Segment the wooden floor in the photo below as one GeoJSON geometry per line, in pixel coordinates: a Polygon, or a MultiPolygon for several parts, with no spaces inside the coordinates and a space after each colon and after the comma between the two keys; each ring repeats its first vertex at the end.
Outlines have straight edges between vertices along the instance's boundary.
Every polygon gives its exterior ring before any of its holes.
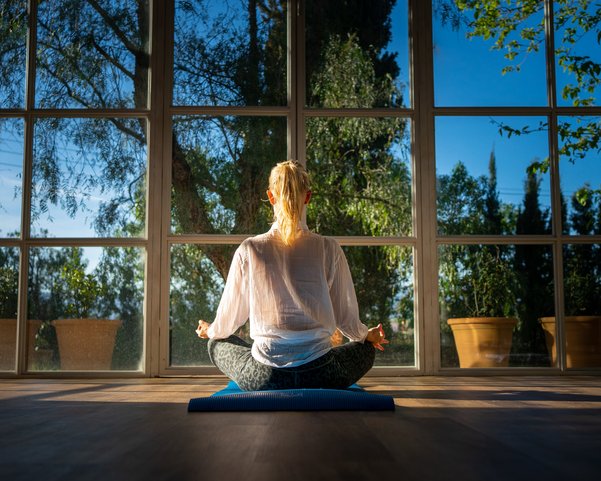
{"type": "Polygon", "coordinates": [[[360,383],[370,391],[394,395],[396,412],[338,412],[186,413],[189,398],[209,395],[226,384],[224,377],[207,377],[198,379],[106,380],[0,380],[0,479],[4,481],[99,480],[176,480],[306,480],[450,480],[454,481],[583,480],[601,479],[601,377],[367,378],[360,383]]]}

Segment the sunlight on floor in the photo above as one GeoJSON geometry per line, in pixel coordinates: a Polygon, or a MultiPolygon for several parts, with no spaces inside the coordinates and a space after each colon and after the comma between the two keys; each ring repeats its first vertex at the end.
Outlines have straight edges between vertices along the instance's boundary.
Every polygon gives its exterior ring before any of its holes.
{"type": "MultiPolygon", "coordinates": [[[[594,377],[564,379],[556,378],[426,378],[422,377],[400,378],[382,378],[372,377],[363,379],[360,383],[369,392],[393,395],[397,407],[410,408],[434,408],[513,409],[526,408],[571,409],[601,409],[601,383],[594,377]]],[[[0,400],[24,398],[41,402],[122,403],[149,403],[186,404],[190,398],[209,396],[225,386],[226,378],[218,376],[198,378],[125,379],[111,380],[41,380],[41,379],[0,380],[0,400]]]]}

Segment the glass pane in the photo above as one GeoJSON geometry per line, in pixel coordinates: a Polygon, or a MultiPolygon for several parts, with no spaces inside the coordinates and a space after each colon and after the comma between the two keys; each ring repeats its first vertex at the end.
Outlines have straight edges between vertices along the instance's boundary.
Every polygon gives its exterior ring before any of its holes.
{"type": "Polygon", "coordinates": [[[551,234],[551,203],[549,174],[532,171],[528,168],[542,163],[549,156],[546,118],[520,117],[491,118],[487,117],[437,117],[436,122],[437,201],[438,231],[440,235],[551,234]]]}
{"type": "Polygon", "coordinates": [[[26,47],[28,23],[27,0],[13,0],[3,2],[0,8],[0,108],[23,108],[24,102],[26,71],[26,47]]]}
{"type": "Polygon", "coordinates": [[[376,351],[375,366],[415,366],[415,329],[413,259],[412,248],[407,246],[354,246],[343,248],[353,277],[362,322],[370,327],[382,324],[390,344],[384,346],[384,352],[376,351]]]}
{"type": "Polygon", "coordinates": [[[411,105],[410,67],[409,63],[408,0],[391,1],[355,1],[337,0],[319,1],[313,0],[305,3],[306,13],[306,24],[305,37],[307,98],[306,102],[310,107],[341,108],[405,107],[411,105]]]}
{"type": "Polygon", "coordinates": [[[227,0],[177,0],[175,10],[175,29],[173,105],[248,106],[282,106],[287,104],[287,15],[286,2],[247,2],[227,0]]]}
{"type": "Polygon", "coordinates": [[[93,2],[85,0],[59,0],[38,3],[38,44],[36,60],[36,106],[46,108],[145,108],[148,103],[149,40],[149,0],[128,1],[124,0],[102,0],[93,2]]]}
{"type": "MultiPolygon", "coordinates": [[[[171,249],[170,308],[170,366],[203,366],[212,365],[209,359],[207,349],[207,341],[199,339],[195,332],[200,318],[213,323],[221,297],[233,255],[237,246],[227,245],[174,245],[171,249]]],[[[236,334],[248,340],[248,323],[236,334]]]]}
{"type": "Polygon", "coordinates": [[[28,288],[28,316],[40,326],[29,350],[28,369],[32,371],[63,370],[143,370],[143,337],[144,251],[138,248],[108,247],[62,247],[58,248],[31,248],[30,253],[28,288]]]}
{"type": "Polygon", "coordinates": [[[562,194],[562,221],[564,233],[582,235],[601,234],[601,121],[601,117],[559,117],[558,122],[560,165],[560,178],[562,194]]]}
{"type": "Polygon", "coordinates": [[[172,169],[171,230],[176,233],[230,234],[258,234],[268,230],[272,219],[272,210],[267,201],[266,192],[270,170],[276,163],[286,159],[287,143],[286,117],[216,117],[180,116],[173,119],[174,136],[173,140],[172,169]]]}
{"type": "Polygon", "coordinates": [[[10,247],[0,247],[0,371],[15,370],[16,354],[16,343],[18,299],[19,257],[19,249],[10,247]]]}
{"type": "MultiPolygon", "coordinates": [[[[384,247],[344,247],[355,283],[362,321],[372,327],[381,322],[391,342],[383,353],[378,353],[376,359],[377,365],[394,365],[413,366],[415,362],[414,343],[413,270],[412,247],[388,246],[384,247]]],[[[233,254],[237,246],[225,245],[174,245],[171,250],[170,315],[170,366],[198,366],[211,365],[206,348],[207,341],[198,339],[195,333],[199,318],[212,322],[217,310],[233,254]]],[[[248,322],[236,333],[250,342],[248,322]]]]}
{"type": "Polygon", "coordinates": [[[308,225],[317,232],[326,235],[407,236],[412,235],[412,219],[411,124],[407,118],[309,118],[306,123],[307,141],[307,167],[312,179],[313,196],[307,212],[308,225]]]}
{"type": "Polygon", "coordinates": [[[21,219],[22,187],[22,181],[24,146],[23,133],[24,123],[22,119],[6,118],[8,119],[0,119],[0,215],[2,219],[0,226],[0,237],[18,237],[20,233],[21,219]]]}
{"type": "Polygon", "coordinates": [[[577,2],[555,1],[554,6],[555,40],[555,48],[557,91],[557,103],[561,106],[600,105],[601,85],[601,11],[599,7],[599,3],[591,0],[582,0],[577,2]]]}
{"type": "Polygon", "coordinates": [[[541,318],[554,315],[554,297],[552,247],[548,245],[444,245],[439,247],[439,288],[442,367],[481,367],[550,366],[550,353],[547,348],[541,318]]]}
{"type": "Polygon", "coordinates": [[[544,2],[524,2],[510,6],[508,2],[493,6],[488,2],[448,0],[433,0],[434,17],[433,27],[435,88],[435,104],[441,106],[523,106],[532,105],[541,106],[547,104],[545,55],[544,2]]]}
{"type": "MultiPolygon", "coordinates": [[[[566,364],[568,368],[601,367],[601,244],[575,244],[564,246],[564,289],[565,309],[564,330],[566,342],[565,350],[566,354],[566,364]]],[[[545,327],[548,342],[552,348],[553,361],[556,359],[555,332],[555,318],[548,318],[545,327]]]]}
{"type": "Polygon", "coordinates": [[[146,121],[142,119],[38,119],[34,126],[32,212],[32,232],[34,236],[47,237],[57,236],[62,237],[123,237],[145,235],[146,177],[147,156],[146,147],[146,121]]]}

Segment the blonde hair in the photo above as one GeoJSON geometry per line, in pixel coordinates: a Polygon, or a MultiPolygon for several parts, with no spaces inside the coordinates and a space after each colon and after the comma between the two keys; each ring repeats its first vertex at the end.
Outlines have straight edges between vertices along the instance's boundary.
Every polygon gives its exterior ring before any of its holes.
{"type": "Polygon", "coordinates": [[[301,164],[292,160],[288,160],[277,164],[271,171],[269,179],[269,189],[275,198],[274,213],[275,220],[278,222],[278,227],[282,241],[288,246],[294,242],[297,236],[297,227],[300,220],[307,193],[310,189],[310,183],[308,174],[301,164]]]}

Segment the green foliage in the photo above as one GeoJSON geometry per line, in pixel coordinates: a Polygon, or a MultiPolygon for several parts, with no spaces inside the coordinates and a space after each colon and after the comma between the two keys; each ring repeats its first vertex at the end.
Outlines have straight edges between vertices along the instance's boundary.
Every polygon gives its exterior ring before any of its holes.
{"type": "MultiPolygon", "coordinates": [[[[509,64],[503,69],[503,73],[520,70],[520,65],[530,52],[535,52],[544,47],[545,37],[544,15],[540,14],[544,7],[544,2],[537,0],[523,0],[518,2],[495,0],[457,0],[451,1],[441,0],[437,11],[447,19],[454,16],[452,23],[456,29],[464,22],[468,27],[467,38],[479,37],[494,42],[490,49],[503,51],[509,64]],[[533,24],[533,17],[542,19],[533,24]]],[[[574,106],[582,106],[593,105],[595,101],[594,95],[601,82],[601,64],[585,55],[575,55],[574,49],[580,39],[589,33],[595,34],[597,43],[601,45],[601,11],[593,0],[582,0],[575,2],[568,0],[554,0],[555,55],[559,65],[564,71],[572,76],[575,82],[565,86],[562,92],[562,97],[567,100],[571,100],[574,106]]]]}
{"type": "Polygon", "coordinates": [[[376,55],[366,51],[360,46],[356,35],[350,34],[344,40],[335,35],[331,37],[323,52],[322,68],[315,72],[311,83],[313,87],[313,95],[319,98],[319,104],[324,108],[369,108],[385,105],[394,105],[401,95],[390,74],[377,77],[372,59],[376,55]]]}
{"type": "Polygon", "coordinates": [[[136,1],[116,0],[101,2],[82,0],[62,0],[59,7],[55,2],[41,1],[38,7],[38,37],[36,97],[40,107],[69,108],[143,108],[147,107],[149,55],[149,2],[145,0],[136,1]]]}
{"type": "Polygon", "coordinates": [[[342,235],[409,235],[412,229],[411,208],[411,188],[408,164],[390,152],[402,139],[404,124],[396,118],[388,120],[351,118],[337,119],[310,119],[307,124],[308,140],[308,164],[313,182],[314,199],[308,209],[308,217],[318,232],[342,235]]]}
{"type": "MultiPolygon", "coordinates": [[[[395,54],[388,51],[389,44],[392,39],[391,17],[396,0],[371,0],[367,2],[339,0],[305,2],[306,32],[305,36],[306,44],[305,48],[306,58],[305,66],[307,75],[307,105],[317,107],[322,105],[322,99],[313,91],[315,86],[312,81],[320,71],[324,71],[324,53],[336,39],[344,43],[349,36],[354,38],[353,42],[362,52],[354,51],[363,58],[354,57],[361,63],[366,59],[375,73],[373,88],[377,89],[388,82],[396,83],[400,71],[395,54]]],[[[384,91],[376,106],[403,107],[403,98],[399,95],[387,95],[384,91]]],[[[356,87],[363,82],[360,78],[349,78],[350,84],[347,88],[352,91],[356,91],[356,87]]],[[[360,107],[346,102],[349,107],[360,107]]],[[[355,70],[358,66],[346,64],[355,70]]],[[[338,75],[348,75],[343,72],[337,72],[338,75]]],[[[355,99],[362,105],[362,99],[355,99]]]]}
{"type": "Polygon", "coordinates": [[[601,120],[582,117],[575,117],[575,123],[566,121],[558,123],[558,132],[561,143],[559,154],[563,157],[567,158],[571,163],[578,159],[584,159],[590,152],[594,151],[601,152],[601,120]]]}
{"type": "MultiPolygon", "coordinates": [[[[313,180],[314,202],[309,206],[308,217],[318,232],[340,235],[402,235],[411,233],[411,202],[410,177],[407,158],[408,133],[405,120],[396,118],[311,118],[307,123],[307,150],[308,164],[313,180]]],[[[382,71],[379,58],[388,30],[384,30],[380,39],[368,44],[363,36],[370,34],[360,31],[342,37],[336,33],[329,34],[327,29],[312,41],[321,42],[320,58],[312,61],[310,82],[314,103],[330,108],[371,108],[382,105],[391,105],[394,99],[400,100],[400,93],[393,80],[397,71],[390,66],[388,71],[382,71]]],[[[339,26],[336,21],[331,22],[332,32],[336,32],[339,26]]],[[[328,7],[312,5],[315,10],[328,7]]]]}
{"type": "MultiPolygon", "coordinates": [[[[219,303],[224,283],[222,277],[210,260],[204,253],[202,246],[192,245],[175,245],[171,251],[170,304],[170,328],[171,364],[178,366],[205,364],[209,364],[206,348],[206,342],[199,339],[194,334],[199,319],[213,320],[219,303]]],[[[229,256],[230,262],[233,252],[229,256]]]]}
{"type": "Polygon", "coordinates": [[[447,246],[440,252],[441,276],[441,302],[449,317],[510,317],[516,315],[518,281],[507,253],[503,252],[499,246],[447,246]]]}
{"type": "MultiPolygon", "coordinates": [[[[519,280],[519,301],[518,306],[519,322],[516,328],[516,333],[512,347],[513,356],[522,360],[517,364],[536,365],[548,365],[548,355],[544,338],[544,333],[539,322],[540,317],[554,315],[555,310],[554,303],[553,260],[550,246],[542,245],[516,245],[514,267],[519,280]]],[[[551,235],[550,210],[541,208],[539,199],[541,180],[540,175],[530,171],[524,184],[524,197],[523,202],[518,211],[515,231],[517,235],[535,234],[540,235],[551,235]]]]}
{"type": "MultiPolygon", "coordinates": [[[[18,269],[6,262],[0,262],[0,318],[16,318],[18,305],[18,269]]],[[[7,257],[0,253],[0,257],[3,257],[5,261],[10,261],[7,257]]],[[[0,248],[0,252],[4,250],[0,248]]]]}
{"type": "Polygon", "coordinates": [[[61,274],[61,279],[64,283],[66,303],[66,313],[69,317],[80,318],[85,318],[89,317],[102,296],[106,294],[106,286],[102,285],[98,279],[96,274],[88,274],[84,271],[88,264],[82,260],[82,252],[80,248],[70,248],[70,256],[66,264],[62,267],[61,274]]]}
{"type": "Polygon", "coordinates": [[[565,275],[564,279],[565,301],[565,311],[567,315],[599,315],[601,311],[601,272],[597,264],[599,245],[584,244],[580,245],[573,244],[564,248],[565,275]]]}
{"type": "Polygon", "coordinates": [[[490,155],[488,168],[489,174],[486,185],[485,206],[484,216],[485,218],[485,233],[493,235],[498,235],[503,233],[503,221],[501,209],[501,203],[497,187],[497,180],[496,157],[493,149],[490,155]]]}
{"type": "Polygon", "coordinates": [[[486,220],[484,216],[486,209],[487,180],[485,177],[475,178],[468,171],[464,163],[459,161],[453,168],[450,174],[437,176],[437,208],[440,234],[451,235],[482,234],[486,226],[486,220]]]}
{"type": "MultiPolygon", "coordinates": [[[[412,235],[411,180],[408,151],[409,133],[405,119],[391,118],[312,118],[307,121],[307,161],[312,180],[313,199],[307,210],[308,223],[319,233],[330,235],[358,235],[389,236],[412,235]]],[[[370,108],[399,101],[400,95],[390,75],[378,76],[375,69],[376,48],[362,49],[358,35],[349,35],[343,40],[338,35],[332,35],[325,47],[318,69],[314,71],[311,81],[313,101],[328,108],[370,108]]],[[[413,322],[412,284],[413,270],[411,250],[394,247],[356,247],[345,250],[355,284],[362,320],[371,326],[382,322],[389,339],[394,337],[391,321],[404,322],[409,329],[413,322]]],[[[402,346],[407,346],[407,340],[396,335],[397,346],[389,350],[389,354],[399,363],[414,363],[402,346]]]]}
{"type": "Polygon", "coordinates": [[[26,0],[3,1],[0,8],[0,107],[9,108],[22,107],[24,103],[27,26],[28,26],[27,4],[26,0]]]}
{"type": "Polygon", "coordinates": [[[493,252],[488,248],[482,248],[475,257],[474,270],[474,275],[471,280],[472,296],[472,301],[467,304],[474,316],[514,316],[516,307],[516,295],[517,279],[511,264],[501,257],[501,249],[497,246],[493,252]]]}
{"type": "MultiPolygon", "coordinates": [[[[558,121],[557,130],[560,143],[558,152],[560,161],[572,163],[579,161],[583,162],[591,161],[587,158],[594,152],[601,153],[601,119],[579,116],[568,120],[558,121]]],[[[515,129],[507,125],[500,125],[499,132],[508,136],[525,134],[548,129],[547,122],[540,122],[538,127],[533,128],[526,126],[521,129],[515,129]]],[[[551,165],[548,157],[540,161],[532,162],[527,169],[527,173],[546,173],[551,165]]],[[[587,197],[594,194],[601,194],[601,190],[580,189],[577,198],[582,205],[587,201],[587,197]]]]}
{"type": "MultiPolygon", "coordinates": [[[[30,250],[28,302],[28,318],[44,321],[36,339],[36,347],[54,350],[53,364],[44,368],[52,369],[58,366],[58,348],[55,330],[49,321],[70,316],[77,318],[93,317],[118,319],[122,321],[122,327],[118,330],[113,357],[113,369],[132,370],[140,369],[143,346],[143,326],[144,266],[141,248],[107,247],[103,248],[97,264],[91,273],[86,273],[88,262],[85,258],[83,248],[34,248],[30,250]]],[[[97,256],[93,251],[89,253],[90,259],[97,256]]]]}
{"type": "MultiPolygon", "coordinates": [[[[312,176],[314,199],[308,209],[309,222],[319,232],[338,235],[362,235],[385,236],[410,235],[412,228],[411,205],[411,181],[406,148],[409,143],[406,120],[397,118],[311,118],[307,123],[307,148],[308,166],[312,176]]],[[[325,107],[332,108],[361,107],[371,108],[399,94],[390,77],[377,78],[371,56],[360,47],[356,36],[351,35],[343,42],[336,36],[331,37],[323,55],[322,69],[315,72],[312,80],[313,90],[325,107]]]]}
{"type": "Polygon", "coordinates": [[[529,26],[527,20],[541,10],[543,1],[535,0],[524,0],[515,5],[510,2],[498,0],[455,0],[455,4],[459,13],[468,15],[467,23],[469,30],[467,38],[481,37],[485,40],[494,41],[490,49],[504,51],[504,56],[509,63],[501,72],[506,73],[520,70],[520,64],[528,53],[538,51],[544,39],[544,20],[529,26]]]}
{"type": "Polygon", "coordinates": [[[144,273],[143,252],[140,248],[105,247],[94,273],[103,291],[96,301],[96,311],[103,316],[122,320],[122,325],[117,334],[113,356],[113,369],[133,370],[142,369],[141,364],[143,352],[143,338],[144,328],[143,321],[144,273]]]}
{"type": "MultiPolygon", "coordinates": [[[[565,307],[566,315],[598,315],[601,311],[601,267],[598,262],[601,257],[599,244],[573,244],[564,246],[564,271],[565,307]]],[[[570,223],[574,232],[579,235],[594,235],[598,228],[597,224],[601,210],[601,196],[593,193],[588,183],[573,194],[571,201],[572,210],[570,217],[570,223]]]]}

